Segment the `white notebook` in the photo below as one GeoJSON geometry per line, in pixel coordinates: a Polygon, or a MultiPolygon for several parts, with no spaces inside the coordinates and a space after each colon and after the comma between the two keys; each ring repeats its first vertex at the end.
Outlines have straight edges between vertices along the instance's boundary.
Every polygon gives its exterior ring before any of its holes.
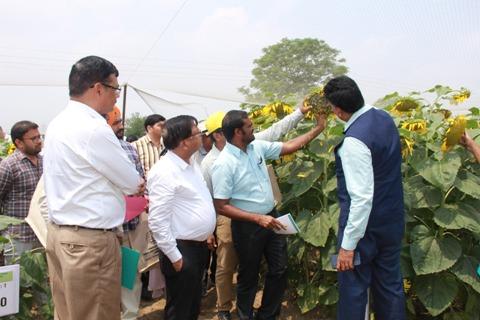
{"type": "Polygon", "coordinates": [[[286,228],[286,230],[281,229],[279,230],[275,230],[273,231],[279,234],[286,234],[286,235],[299,233],[300,231],[291,214],[289,213],[284,215],[277,218],[276,219],[283,224],[286,228]]]}

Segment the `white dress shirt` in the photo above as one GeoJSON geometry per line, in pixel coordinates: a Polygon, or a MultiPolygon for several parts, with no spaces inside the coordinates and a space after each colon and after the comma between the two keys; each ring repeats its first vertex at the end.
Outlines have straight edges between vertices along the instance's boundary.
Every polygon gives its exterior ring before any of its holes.
{"type": "Polygon", "coordinates": [[[197,162],[191,159],[189,164],[169,150],[153,167],[150,171],[147,179],[149,194],[149,212],[148,219],[150,229],[161,251],[174,263],[183,257],[177,247],[176,239],[204,241],[215,231],[216,219],[212,198],[204,180],[197,162]]]}
{"type": "MultiPolygon", "coordinates": [[[[374,177],[371,152],[369,148],[361,141],[353,137],[346,137],[338,151],[339,156],[340,156],[345,177],[346,187],[351,200],[347,224],[344,231],[344,236],[340,247],[346,250],[354,250],[358,242],[364,235],[368,222],[372,207],[374,190],[374,177]]],[[[361,115],[371,109],[373,106],[365,105],[351,116],[349,120],[345,125],[345,131],[361,115]]]]}
{"type": "Polygon", "coordinates": [[[46,133],[44,152],[44,177],[50,220],[59,225],[75,225],[92,228],[113,228],[119,226],[123,223],[125,215],[125,205],[123,194],[135,194],[142,180],[135,168],[120,145],[118,139],[101,115],[87,105],[71,100],[68,105],[50,124],[46,133]]]}

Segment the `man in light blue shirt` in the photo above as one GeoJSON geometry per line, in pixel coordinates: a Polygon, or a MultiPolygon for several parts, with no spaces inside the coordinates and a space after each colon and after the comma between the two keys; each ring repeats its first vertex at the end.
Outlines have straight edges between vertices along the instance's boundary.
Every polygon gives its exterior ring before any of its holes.
{"type": "Polygon", "coordinates": [[[284,143],[254,140],[253,125],[246,112],[242,111],[232,110],[225,115],[222,124],[222,130],[227,143],[214,165],[212,171],[214,201],[217,213],[232,218],[232,234],[234,245],[238,255],[239,261],[237,284],[237,309],[240,319],[253,319],[253,305],[257,289],[260,263],[263,256],[266,257],[268,267],[261,306],[258,311],[257,319],[274,319],[279,315],[281,303],[286,286],[287,254],[285,237],[274,232],[275,229],[285,228],[276,218],[277,214],[274,208],[274,200],[265,160],[276,159],[282,155],[293,153],[311,141],[323,131],[326,122],[324,116],[316,116],[317,124],[307,133],[284,143]]]}
{"type": "Polygon", "coordinates": [[[325,98],[331,103],[333,111],[337,117],[346,122],[344,131],[345,139],[335,148],[337,183],[337,190],[340,209],[338,239],[339,252],[337,260],[339,299],[337,311],[337,320],[364,320],[369,287],[373,295],[375,318],[397,320],[405,319],[405,304],[402,278],[400,270],[400,253],[404,227],[403,186],[402,188],[400,139],[396,125],[388,113],[364,104],[364,99],[356,83],[346,76],[340,76],[329,81],[324,89],[325,98]],[[360,264],[355,265],[355,255],[360,255],[360,264]]]}

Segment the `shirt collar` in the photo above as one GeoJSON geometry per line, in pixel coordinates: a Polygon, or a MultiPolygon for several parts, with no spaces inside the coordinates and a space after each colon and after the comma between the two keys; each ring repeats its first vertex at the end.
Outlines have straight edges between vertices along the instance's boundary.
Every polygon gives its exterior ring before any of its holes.
{"type": "MultiPolygon", "coordinates": [[[[234,145],[228,142],[227,142],[224,148],[225,150],[226,148],[229,152],[238,157],[242,155],[242,153],[244,153],[241,149],[234,145]]],[[[253,147],[252,143],[249,143],[247,146],[247,151],[253,149],[253,147]]]]}
{"type": "Polygon", "coordinates": [[[348,128],[363,114],[373,108],[371,105],[364,105],[364,106],[352,114],[352,115],[349,120],[345,123],[344,128],[344,132],[347,131],[348,128]]]}
{"type": "Polygon", "coordinates": [[[104,120],[106,124],[106,121],[104,117],[103,119],[103,116],[91,107],[81,102],[73,100],[70,100],[67,106],[67,108],[80,108],[82,109],[92,117],[95,118],[104,120]]]}
{"type": "MultiPolygon", "coordinates": [[[[176,165],[183,171],[188,168],[192,164],[189,164],[173,152],[170,149],[169,152],[166,153],[165,157],[167,157],[176,165]]],[[[192,162],[193,164],[193,161],[192,162]]]]}

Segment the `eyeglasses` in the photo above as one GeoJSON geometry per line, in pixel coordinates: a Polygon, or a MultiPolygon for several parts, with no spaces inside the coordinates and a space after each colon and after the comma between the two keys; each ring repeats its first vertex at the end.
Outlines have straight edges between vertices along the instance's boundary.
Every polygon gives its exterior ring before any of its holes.
{"type": "Polygon", "coordinates": [[[121,87],[117,87],[104,83],[100,83],[104,86],[112,89],[118,92],[119,94],[122,90],[122,88],[121,87]]]}
{"type": "Polygon", "coordinates": [[[191,138],[203,135],[205,133],[201,132],[198,132],[193,134],[188,138],[191,138]]]}
{"type": "Polygon", "coordinates": [[[29,138],[22,138],[22,140],[32,140],[30,141],[35,142],[43,140],[41,135],[39,135],[29,138]]]}

